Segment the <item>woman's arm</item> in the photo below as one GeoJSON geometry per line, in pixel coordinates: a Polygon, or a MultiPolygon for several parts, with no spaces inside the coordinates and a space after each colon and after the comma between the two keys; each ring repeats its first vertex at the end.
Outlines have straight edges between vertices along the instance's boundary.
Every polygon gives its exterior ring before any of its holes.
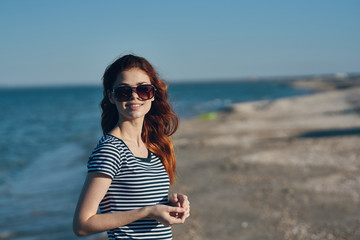
{"type": "Polygon", "coordinates": [[[145,217],[149,217],[153,218],[167,226],[184,222],[184,220],[175,216],[184,212],[184,209],[177,207],[172,207],[164,205],[158,205],[127,211],[114,213],[98,214],[97,213],[98,206],[105,195],[110,185],[112,180],[109,176],[99,173],[90,172],[87,176],[76,209],[73,222],[73,229],[75,234],[79,236],[94,234],[116,228],[130,223],[145,217]]]}

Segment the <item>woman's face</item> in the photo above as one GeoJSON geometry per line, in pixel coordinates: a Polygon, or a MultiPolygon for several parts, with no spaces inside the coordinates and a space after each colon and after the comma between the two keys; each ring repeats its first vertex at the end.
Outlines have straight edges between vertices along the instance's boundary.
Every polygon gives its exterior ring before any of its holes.
{"type": "Polygon", "coordinates": [[[120,102],[115,99],[113,93],[110,93],[109,96],[110,102],[116,105],[119,115],[119,120],[121,121],[128,120],[132,120],[140,118],[144,118],[149,111],[150,110],[152,101],[154,101],[154,97],[150,99],[146,100],[142,100],[137,94],[134,90],[137,86],[145,84],[151,84],[150,78],[148,76],[145,72],[139,69],[131,69],[119,73],[119,74],[113,86],[115,88],[122,86],[129,86],[133,88],[132,96],[129,100],[120,102]]]}

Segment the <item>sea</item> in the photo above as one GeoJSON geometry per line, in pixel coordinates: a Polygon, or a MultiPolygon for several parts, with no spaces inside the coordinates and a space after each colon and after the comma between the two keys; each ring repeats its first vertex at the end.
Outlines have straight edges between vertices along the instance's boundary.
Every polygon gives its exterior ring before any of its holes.
{"type": "MultiPolygon", "coordinates": [[[[78,197],[86,175],[86,165],[88,157],[102,135],[100,124],[101,109],[99,104],[102,98],[102,91],[101,86],[70,86],[60,87],[0,88],[0,107],[1,111],[0,126],[0,239],[32,240],[43,239],[61,240],[80,239],[72,233],[72,220],[78,197]]],[[[241,81],[186,82],[169,84],[169,100],[182,121],[205,113],[222,110],[235,103],[262,100],[273,100],[281,98],[311,94],[312,90],[295,88],[287,81],[250,81],[241,81]]],[[[90,239],[95,238],[91,236],[81,239],[90,239]]]]}

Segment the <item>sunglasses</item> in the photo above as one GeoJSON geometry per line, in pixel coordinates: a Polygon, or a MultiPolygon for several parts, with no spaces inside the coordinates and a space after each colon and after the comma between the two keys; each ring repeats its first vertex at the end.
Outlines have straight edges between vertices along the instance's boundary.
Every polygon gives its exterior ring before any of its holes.
{"type": "Polygon", "coordinates": [[[144,84],[136,87],[124,86],[122,86],[112,89],[112,92],[115,99],[120,102],[131,100],[133,91],[137,92],[138,97],[142,99],[143,100],[147,100],[153,98],[156,90],[155,86],[150,84],[144,84]]]}

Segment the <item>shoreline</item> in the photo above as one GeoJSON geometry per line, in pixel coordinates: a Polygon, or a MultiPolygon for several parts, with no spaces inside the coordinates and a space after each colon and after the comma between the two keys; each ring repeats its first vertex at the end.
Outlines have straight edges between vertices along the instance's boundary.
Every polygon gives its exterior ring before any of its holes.
{"type": "Polygon", "coordinates": [[[238,103],[223,111],[215,112],[207,117],[200,116],[182,121],[179,130],[174,137],[174,143],[178,166],[178,181],[173,190],[187,194],[191,200],[192,214],[185,225],[174,226],[174,239],[353,239],[360,239],[359,203],[360,199],[360,148],[360,79],[315,79],[299,79],[291,82],[294,86],[310,88],[318,92],[306,96],[286,98],[270,101],[238,103]]]}

